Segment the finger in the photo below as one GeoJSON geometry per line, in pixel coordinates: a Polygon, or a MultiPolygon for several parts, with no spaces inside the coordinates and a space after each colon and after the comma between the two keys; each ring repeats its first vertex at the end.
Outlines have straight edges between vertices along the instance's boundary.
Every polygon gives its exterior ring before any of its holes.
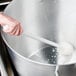
{"type": "Polygon", "coordinates": [[[20,28],[19,33],[20,34],[22,34],[23,30],[20,24],[19,26],[19,30],[20,28]]]}
{"type": "Polygon", "coordinates": [[[17,29],[20,24],[21,23],[14,23],[14,25],[10,25],[10,26],[8,25],[4,25],[3,27],[3,31],[10,34],[14,34],[14,31],[15,33],[17,29]]]}
{"type": "Polygon", "coordinates": [[[23,31],[21,25],[20,24],[18,25],[19,29],[18,27],[19,31],[17,35],[17,36],[21,34],[22,34],[23,31]]]}
{"type": "Polygon", "coordinates": [[[18,30],[18,26],[16,26],[14,30],[12,32],[8,32],[10,33],[8,34],[15,35],[16,31],[18,30]]]}
{"type": "Polygon", "coordinates": [[[17,23],[15,23],[13,28],[10,32],[12,33],[17,30],[17,29],[20,29],[18,28],[20,24],[18,21],[17,23]],[[15,30],[15,29],[16,29],[16,30],[15,30]]]}
{"type": "MultiPolygon", "coordinates": [[[[12,25],[9,32],[13,33],[16,29],[17,27],[17,25],[14,25],[13,27],[12,25]],[[12,29],[11,30],[11,28],[12,28],[12,29]]],[[[9,27],[10,27],[10,26],[9,25],[9,27]]]]}
{"type": "Polygon", "coordinates": [[[10,25],[11,26],[7,25],[3,25],[3,31],[8,33],[9,32],[13,32],[15,30],[16,26],[15,27],[10,25]]]}
{"type": "Polygon", "coordinates": [[[20,24],[19,26],[18,24],[19,28],[18,37],[20,35],[21,31],[20,24]]]}
{"type": "MultiPolygon", "coordinates": [[[[18,30],[16,29],[15,28],[14,32],[4,32],[11,35],[15,35],[15,32],[18,30]]],[[[16,28],[17,28],[17,27],[16,26],[16,28]]]]}
{"type": "Polygon", "coordinates": [[[13,34],[17,36],[19,35],[19,31],[20,29],[18,24],[16,32],[13,34]]]}
{"type": "Polygon", "coordinates": [[[3,31],[11,35],[16,35],[14,34],[19,35],[22,33],[22,28],[20,24],[19,24],[17,25],[10,31],[8,31],[9,29],[8,30],[9,26],[8,25],[4,26],[3,27],[3,31]]]}

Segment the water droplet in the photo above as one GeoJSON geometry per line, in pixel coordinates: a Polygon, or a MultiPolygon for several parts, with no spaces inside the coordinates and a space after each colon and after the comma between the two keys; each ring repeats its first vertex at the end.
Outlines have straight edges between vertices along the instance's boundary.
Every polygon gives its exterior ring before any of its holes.
{"type": "Polygon", "coordinates": [[[53,57],[55,56],[50,56],[53,57]]]}
{"type": "Polygon", "coordinates": [[[58,57],[56,56],[55,54],[54,58],[58,57]]]}
{"type": "Polygon", "coordinates": [[[48,61],[50,60],[49,58],[48,61]]]}
{"type": "Polygon", "coordinates": [[[56,62],[57,61],[53,61],[54,65],[56,62]]]}
{"type": "Polygon", "coordinates": [[[52,52],[55,52],[55,49],[53,49],[52,52]]]}

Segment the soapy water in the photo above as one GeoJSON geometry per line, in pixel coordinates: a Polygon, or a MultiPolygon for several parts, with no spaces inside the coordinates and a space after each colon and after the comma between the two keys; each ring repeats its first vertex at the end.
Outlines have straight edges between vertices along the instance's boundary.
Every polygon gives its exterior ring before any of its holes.
{"type": "Polygon", "coordinates": [[[62,65],[70,63],[70,60],[74,51],[74,49],[70,44],[66,43],[63,42],[63,44],[62,42],[59,48],[52,46],[47,46],[39,49],[28,57],[31,59],[39,62],[51,64],[55,64],[62,65]]]}
{"type": "MultiPolygon", "coordinates": [[[[52,46],[47,46],[45,47],[40,49],[28,57],[31,59],[38,62],[52,64],[57,64],[57,52],[57,48],[52,46]]],[[[55,75],[58,76],[58,71],[57,73],[59,66],[57,65],[55,71],[55,75]]]]}
{"type": "Polygon", "coordinates": [[[70,63],[70,61],[75,50],[74,46],[71,44],[66,42],[62,42],[59,44],[60,46],[61,47],[57,48],[58,56],[58,62],[57,63],[62,65],[70,63]]]}
{"type": "Polygon", "coordinates": [[[52,46],[48,46],[41,48],[37,51],[29,56],[29,58],[33,60],[38,62],[52,64],[56,64],[55,75],[58,76],[59,76],[58,73],[59,65],[64,65],[72,62],[70,62],[73,52],[74,52],[74,48],[68,43],[64,42],[66,43],[62,42],[64,43],[61,43],[60,48],[59,48],[52,46]]]}
{"type": "Polygon", "coordinates": [[[31,59],[42,63],[54,64],[57,64],[57,55],[56,48],[52,46],[49,46],[42,48],[37,51],[28,57],[31,59]]]}

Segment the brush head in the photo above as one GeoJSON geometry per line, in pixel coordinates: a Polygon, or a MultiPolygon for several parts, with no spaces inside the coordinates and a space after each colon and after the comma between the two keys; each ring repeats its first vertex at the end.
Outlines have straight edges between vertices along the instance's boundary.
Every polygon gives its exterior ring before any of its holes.
{"type": "Polygon", "coordinates": [[[2,10],[3,12],[6,7],[12,0],[0,0],[0,13],[2,10]]]}

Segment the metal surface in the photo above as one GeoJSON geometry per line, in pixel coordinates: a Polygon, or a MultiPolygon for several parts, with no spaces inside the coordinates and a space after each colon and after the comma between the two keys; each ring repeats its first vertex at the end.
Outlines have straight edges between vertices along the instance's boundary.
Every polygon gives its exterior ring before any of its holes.
{"type": "MultiPolygon", "coordinates": [[[[75,32],[76,26],[76,7],[76,1],[74,0],[71,1],[67,0],[29,0],[14,0],[7,8],[5,12],[11,16],[15,18],[20,21],[24,30],[24,33],[31,33],[35,35],[36,36],[42,37],[57,43],[66,41],[67,42],[71,43],[75,48],[76,46],[76,30],[75,32]]],[[[36,40],[30,38],[24,35],[24,34],[18,37],[10,36],[11,35],[2,34],[5,42],[9,48],[8,49],[10,50],[8,50],[15,66],[20,76],[56,76],[55,72],[56,68],[57,57],[56,48],[43,43],[36,40]],[[55,64],[54,62],[55,60],[55,64]]],[[[73,61],[72,64],[62,65],[59,66],[58,71],[58,75],[61,76],[74,76],[76,75],[75,73],[76,69],[75,65],[76,61],[76,56],[73,61]],[[73,74],[72,72],[73,70],[73,74]]]]}

